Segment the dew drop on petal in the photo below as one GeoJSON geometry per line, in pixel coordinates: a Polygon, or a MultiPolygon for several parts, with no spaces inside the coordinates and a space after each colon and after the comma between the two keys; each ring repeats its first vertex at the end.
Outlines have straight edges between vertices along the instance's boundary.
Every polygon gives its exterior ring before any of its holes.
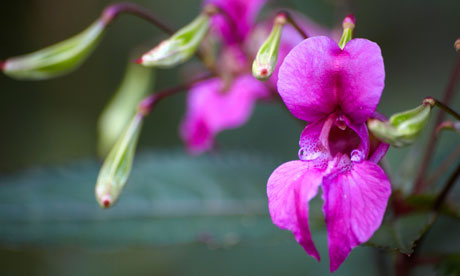
{"type": "Polygon", "coordinates": [[[309,161],[317,159],[319,156],[320,158],[321,152],[317,150],[316,151],[313,147],[309,147],[309,146],[307,147],[303,147],[299,149],[298,154],[300,160],[305,161],[309,161]]]}
{"type": "Polygon", "coordinates": [[[351,158],[350,158],[352,162],[362,162],[364,159],[364,155],[362,151],[358,150],[357,151],[356,149],[351,152],[351,158]]]}

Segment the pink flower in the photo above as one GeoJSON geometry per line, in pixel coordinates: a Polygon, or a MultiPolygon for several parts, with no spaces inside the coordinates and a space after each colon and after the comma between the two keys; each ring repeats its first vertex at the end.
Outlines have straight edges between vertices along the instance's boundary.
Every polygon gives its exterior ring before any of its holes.
{"type": "Polygon", "coordinates": [[[218,15],[213,18],[213,26],[215,26],[221,37],[227,44],[242,43],[247,37],[254,24],[257,15],[260,10],[267,0],[206,0],[203,4],[213,4],[220,8],[223,12],[223,14],[218,15]]]}
{"type": "Polygon", "coordinates": [[[200,82],[190,89],[187,102],[187,111],[183,122],[180,129],[181,135],[185,142],[189,151],[193,154],[198,154],[208,150],[214,145],[214,138],[217,133],[225,129],[229,129],[238,127],[245,123],[249,118],[255,101],[260,98],[268,96],[268,92],[263,83],[259,82],[251,75],[246,74],[236,78],[229,89],[225,91],[225,84],[223,80],[219,78],[215,78],[200,82]]]}
{"type": "MultiPolygon", "coordinates": [[[[228,79],[218,78],[201,82],[193,86],[190,90],[187,97],[187,111],[180,127],[180,134],[189,152],[193,154],[200,154],[213,148],[215,136],[221,131],[239,127],[249,120],[254,105],[257,100],[269,98],[276,89],[274,81],[276,77],[264,84],[253,77],[250,70],[250,64],[257,50],[251,49],[252,45],[260,46],[269,33],[272,23],[255,26],[254,21],[265,0],[207,0],[206,4],[211,3],[216,5],[224,11],[225,15],[220,15],[215,18],[213,23],[219,36],[223,38],[223,46],[217,62],[221,75],[228,79]],[[263,29],[262,41],[256,37],[259,29],[263,29]]],[[[286,26],[283,32],[280,49],[279,63],[296,44],[302,41],[302,37],[290,26],[286,26]]],[[[322,29],[309,21],[299,17],[297,20],[308,30],[313,34],[319,34],[322,29]]]]}
{"type": "Polygon", "coordinates": [[[308,202],[317,194],[318,186],[322,187],[324,204],[323,209],[327,226],[330,263],[331,272],[335,271],[342,263],[354,247],[367,241],[380,226],[391,191],[391,185],[385,173],[377,164],[388,149],[388,145],[371,141],[365,123],[368,118],[373,117],[383,89],[385,73],[380,49],[377,44],[365,39],[352,39],[342,51],[336,42],[327,37],[314,37],[305,40],[294,48],[285,59],[279,71],[278,90],[287,107],[295,117],[310,122],[301,134],[299,156],[300,160],[284,163],[273,172],[268,181],[267,188],[270,214],[274,223],[281,228],[292,231],[296,239],[308,254],[319,260],[319,255],[312,240],[308,224],[308,202]]]}

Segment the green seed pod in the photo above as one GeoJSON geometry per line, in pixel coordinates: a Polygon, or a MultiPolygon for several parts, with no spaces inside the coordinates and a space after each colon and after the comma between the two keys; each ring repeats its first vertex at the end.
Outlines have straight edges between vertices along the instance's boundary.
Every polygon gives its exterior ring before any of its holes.
{"type": "Polygon", "coordinates": [[[273,73],[276,68],[282,31],[283,26],[286,24],[287,20],[285,14],[281,14],[276,17],[272,30],[270,34],[260,48],[254,61],[252,66],[252,70],[253,76],[259,80],[264,81],[269,79],[273,73]]]}
{"type": "Polygon", "coordinates": [[[130,63],[127,68],[125,75],[118,89],[110,101],[104,109],[98,121],[98,151],[101,156],[105,156],[115,143],[129,123],[137,108],[138,103],[149,93],[153,85],[152,70],[138,65],[130,63]]]}
{"type": "Polygon", "coordinates": [[[13,78],[21,80],[42,80],[57,77],[67,73],[77,68],[90,54],[97,45],[101,38],[105,30],[106,24],[103,20],[98,20],[82,32],[77,35],[53,45],[32,53],[16,57],[9,58],[3,62],[1,69],[7,75],[13,78]]]}
{"type": "Polygon", "coordinates": [[[101,207],[106,208],[111,207],[118,199],[127,181],[130,174],[138,138],[141,130],[144,115],[136,114],[131,122],[110,152],[103,164],[103,165],[99,173],[95,189],[96,198],[101,207]]]}
{"type": "Polygon", "coordinates": [[[168,39],[163,41],[153,49],[146,53],[139,59],[136,62],[145,66],[153,67],[168,68],[183,63],[192,57],[207,33],[210,26],[210,17],[218,11],[212,6],[208,6],[201,14],[190,23],[176,32],[175,34],[168,39]]]}
{"type": "Polygon", "coordinates": [[[432,103],[427,101],[417,108],[396,114],[390,117],[389,121],[385,122],[375,119],[370,119],[367,124],[370,132],[376,137],[384,142],[396,147],[402,147],[407,146],[415,142],[428,121],[430,116],[431,109],[433,105],[432,103]]]}

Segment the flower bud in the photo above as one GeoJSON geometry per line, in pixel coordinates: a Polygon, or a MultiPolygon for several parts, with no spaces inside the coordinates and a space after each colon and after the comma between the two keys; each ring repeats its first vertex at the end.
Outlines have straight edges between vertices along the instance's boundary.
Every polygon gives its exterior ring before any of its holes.
{"type": "Polygon", "coordinates": [[[287,23],[287,17],[283,14],[279,14],[275,19],[274,25],[270,34],[260,48],[254,61],[252,66],[252,70],[253,76],[259,80],[264,81],[269,79],[273,73],[276,68],[278,57],[280,43],[282,31],[283,26],[287,23]]]}
{"type": "Polygon", "coordinates": [[[53,45],[32,53],[16,57],[8,58],[0,68],[5,74],[13,78],[23,80],[39,80],[48,79],[62,75],[76,69],[89,55],[98,43],[104,32],[106,24],[103,20],[98,20],[82,32],[77,35],[53,45]]]}
{"type": "Polygon", "coordinates": [[[136,110],[138,104],[151,89],[153,80],[152,78],[151,69],[130,63],[127,68],[125,75],[118,89],[110,101],[107,105],[99,118],[98,125],[98,150],[100,155],[105,156],[119,138],[130,121],[136,110]]]}
{"type": "Polygon", "coordinates": [[[384,142],[396,147],[403,147],[412,144],[420,134],[429,119],[431,108],[435,105],[430,99],[426,99],[422,105],[414,109],[395,114],[386,122],[381,121],[377,119],[370,119],[367,124],[370,132],[376,137],[384,142]]]}
{"type": "Polygon", "coordinates": [[[99,173],[95,189],[96,198],[101,207],[106,208],[111,207],[118,199],[129,177],[132,165],[134,155],[143,120],[144,117],[140,114],[136,114],[131,122],[110,152],[103,164],[103,165],[99,173]]]}
{"type": "Polygon", "coordinates": [[[345,46],[347,42],[348,43],[352,38],[354,29],[355,28],[356,20],[353,14],[348,14],[344,19],[342,24],[343,28],[343,33],[341,39],[339,43],[339,46],[342,50],[345,46]]]}
{"type": "Polygon", "coordinates": [[[191,58],[204,38],[210,26],[210,17],[218,10],[210,8],[214,6],[207,6],[203,12],[189,24],[179,30],[172,36],[168,39],[163,41],[157,46],[143,55],[140,59],[136,60],[136,63],[146,66],[165,68],[171,67],[182,63],[191,58]]]}
{"type": "Polygon", "coordinates": [[[460,38],[459,38],[455,41],[454,46],[457,52],[460,52],[460,38]]]}

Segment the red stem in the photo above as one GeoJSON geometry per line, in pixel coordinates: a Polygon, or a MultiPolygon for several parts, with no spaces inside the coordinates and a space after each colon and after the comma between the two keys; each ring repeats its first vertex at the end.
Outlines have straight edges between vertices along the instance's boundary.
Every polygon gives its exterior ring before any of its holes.
{"type": "MultiPolygon", "coordinates": [[[[437,116],[435,124],[426,147],[424,155],[414,184],[414,188],[413,192],[417,194],[421,193],[426,188],[424,184],[424,180],[433,155],[435,151],[436,145],[436,134],[435,136],[436,127],[442,123],[446,114],[442,111],[440,111],[437,116]]],[[[447,103],[451,101],[454,94],[455,89],[456,85],[460,72],[460,53],[458,53],[456,63],[453,70],[451,75],[443,97],[442,102],[447,103]]]]}
{"type": "Polygon", "coordinates": [[[147,116],[158,103],[164,99],[168,97],[178,93],[186,90],[195,84],[202,81],[210,78],[215,75],[210,74],[206,74],[199,77],[187,83],[183,84],[170,88],[161,91],[156,93],[153,93],[141,101],[138,108],[139,112],[144,116],[147,116]]]}
{"type": "Polygon", "coordinates": [[[139,17],[155,25],[159,28],[166,33],[171,35],[174,34],[174,30],[167,25],[162,21],[152,14],[151,12],[144,8],[133,3],[123,2],[119,3],[113,4],[104,9],[102,14],[102,18],[106,24],[110,24],[117,16],[123,13],[131,14],[139,17]]]}

